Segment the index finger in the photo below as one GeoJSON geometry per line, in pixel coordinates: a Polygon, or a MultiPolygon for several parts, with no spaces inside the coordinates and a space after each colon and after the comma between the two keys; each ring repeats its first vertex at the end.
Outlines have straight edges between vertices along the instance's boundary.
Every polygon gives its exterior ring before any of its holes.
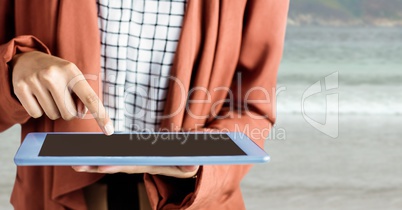
{"type": "Polygon", "coordinates": [[[77,76],[70,81],[68,86],[78,97],[84,104],[92,114],[99,126],[106,135],[111,135],[115,132],[111,121],[102,103],[99,98],[95,92],[86,80],[82,74],[77,76]]]}

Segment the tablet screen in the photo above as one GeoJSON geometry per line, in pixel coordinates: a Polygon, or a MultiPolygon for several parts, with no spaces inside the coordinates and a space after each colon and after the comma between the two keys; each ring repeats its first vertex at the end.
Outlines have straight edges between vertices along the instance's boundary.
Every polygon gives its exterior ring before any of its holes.
{"type": "Polygon", "coordinates": [[[39,156],[222,156],[245,155],[247,154],[233,142],[227,134],[221,133],[141,133],[139,134],[115,134],[111,136],[106,136],[102,134],[71,134],[67,135],[59,134],[47,134],[39,154],[39,156]]]}

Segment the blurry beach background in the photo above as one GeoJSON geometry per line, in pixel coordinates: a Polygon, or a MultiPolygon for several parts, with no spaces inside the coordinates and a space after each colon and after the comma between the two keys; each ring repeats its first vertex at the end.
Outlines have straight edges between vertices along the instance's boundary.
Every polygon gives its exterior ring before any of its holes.
{"type": "MultiPolygon", "coordinates": [[[[334,210],[373,209],[397,210],[402,209],[402,113],[402,0],[292,0],[290,9],[284,56],[278,75],[277,122],[264,147],[272,159],[270,163],[256,165],[244,179],[242,187],[247,209],[256,210],[274,209],[281,210],[306,209],[334,210]],[[317,83],[323,87],[323,91],[305,96],[305,92],[317,83]],[[311,119],[331,129],[333,134],[328,135],[325,130],[312,126],[311,119]],[[327,84],[325,78],[330,75],[338,75],[332,78],[332,90],[324,90],[327,84]],[[336,123],[328,122],[328,119],[337,119],[336,123]]],[[[9,199],[15,176],[15,168],[13,157],[18,147],[20,129],[18,125],[0,134],[0,209],[5,210],[12,209],[9,199]]]]}

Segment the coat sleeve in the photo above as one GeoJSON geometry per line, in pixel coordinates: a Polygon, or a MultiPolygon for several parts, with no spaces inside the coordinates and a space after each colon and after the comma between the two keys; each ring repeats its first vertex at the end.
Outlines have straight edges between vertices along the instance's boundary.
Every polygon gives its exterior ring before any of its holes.
{"type": "Polygon", "coordinates": [[[26,122],[30,117],[14,95],[11,81],[12,77],[12,69],[10,65],[10,62],[15,54],[36,50],[40,51],[51,54],[50,53],[46,46],[36,38],[29,35],[19,36],[15,36],[14,15],[14,1],[8,0],[0,1],[0,117],[0,132],[5,130],[15,124],[26,122]]]}
{"type": "Polygon", "coordinates": [[[30,117],[18,100],[14,95],[11,81],[12,77],[12,70],[10,64],[10,62],[15,54],[38,50],[46,53],[50,53],[43,43],[36,38],[32,36],[19,36],[14,38],[8,42],[0,45],[0,54],[1,58],[0,63],[0,125],[0,131],[3,131],[15,124],[22,124],[26,122],[30,117]]]}
{"type": "MultiPolygon", "coordinates": [[[[288,0],[252,0],[247,3],[244,20],[244,25],[241,51],[237,68],[237,72],[242,74],[241,86],[242,94],[234,99],[241,102],[240,111],[234,111],[227,107],[222,108],[220,116],[231,116],[230,118],[220,119],[215,119],[206,124],[206,128],[210,128],[228,131],[243,131],[262,148],[275,119],[275,112],[276,76],[282,56],[289,2],[288,0]],[[259,87],[261,91],[248,92],[254,87],[259,87]]],[[[223,205],[235,209],[239,209],[243,203],[240,191],[240,182],[252,165],[207,165],[201,167],[195,184],[188,181],[187,188],[175,187],[161,176],[147,176],[148,181],[154,182],[157,187],[161,198],[156,209],[214,209],[214,207],[223,205]],[[181,201],[174,197],[178,194],[168,192],[181,192],[181,201]],[[192,183],[195,186],[193,190],[189,189],[192,183]]],[[[236,76],[232,83],[232,88],[237,88],[236,76]]],[[[176,181],[183,184],[183,181],[176,181]]]]}

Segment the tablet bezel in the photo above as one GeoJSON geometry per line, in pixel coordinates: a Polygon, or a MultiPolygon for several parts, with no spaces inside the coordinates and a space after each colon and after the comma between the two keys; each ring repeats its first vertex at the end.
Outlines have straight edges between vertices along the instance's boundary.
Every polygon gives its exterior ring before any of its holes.
{"type": "MultiPolygon", "coordinates": [[[[221,156],[177,156],[173,157],[159,156],[78,156],[38,156],[45,139],[48,133],[42,132],[37,132],[28,134],[18,150],[14,158],[15,165],[25,166],[54,165],[52,166],[91,165],[157,165],[161,166],[166,165],[199,165],[232,164],[243,164],[269,162],[270,158],[269,155],[243,133],[239,132],[181,132],[179,133],[198,134],[214,133],[223,134],[227,134],[234,143],[247,154],[245,155],[221,156]]],[[[86,134],[84,135],[101,133],[78,132],[52,132],[51,134],[86,134]]],[[[143,132],[141,134],[174,134],[178,132],[143,132]]],[[[129,133],[121,132],[120,134],[131,134],[129,133]]]]}

